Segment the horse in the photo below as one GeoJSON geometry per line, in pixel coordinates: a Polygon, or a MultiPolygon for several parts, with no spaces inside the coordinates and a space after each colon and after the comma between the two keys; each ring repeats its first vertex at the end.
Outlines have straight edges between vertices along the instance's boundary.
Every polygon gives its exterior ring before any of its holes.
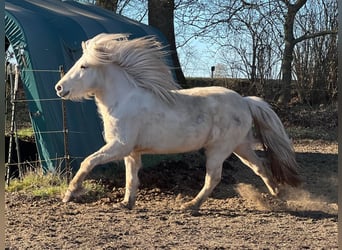
{"type": "Polygon", "coordinates": [[[159,154],[182,153],[204,149],[206,158],[206,173],[203,187],[192,200],[184,203],[181,208],[187,210],[198,210],[220,181],[223,162],[233,153],[257,175],[261,178],[272,195],[277,196],[283,186],[298,186],[301,182],[292,144],[280,119],[267,102],[258,97],[249,96],[244,97],[232,90],[218,86],[182,89],[174,80],[170,66],[166,62],[167,49],[152,35],[129,40],[129,34],[110,34],[102,33],[82,43],[83,54],[55,86],[56,94],[63,99],[78,101],[85,99],[94,99],[103,124],[105,145],[82,161],[79,169],[69,184],[62,201],[66,203],[81,194],[82,182],[91,170],[97,165],[123,159],[125,164],[125,196],[118,206],[129,209],[134,207],[139,183],[138,172],[142,165],[141,156],[145,154],[159,154]],[[259,157],[252,148],[256,141],[263,145],[266,157],[259,157]]]}

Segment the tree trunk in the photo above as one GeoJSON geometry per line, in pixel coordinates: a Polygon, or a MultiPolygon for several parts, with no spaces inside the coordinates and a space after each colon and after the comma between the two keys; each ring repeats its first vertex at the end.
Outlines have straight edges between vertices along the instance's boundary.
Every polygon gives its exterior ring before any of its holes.
{"type": "Polygon", "coordinates": [[[281,70],[282,76],[282,84],[281,91],[280,95],[278,99],[278,103],[282,104],[287,105],[291,98],[291,90],[292,70],[292,66],[294,47],[297,42],[293,35],[294,29],[294,25],[295,17],[300,8],[304,6],[307,0],[297,0],[293,5],[288,1],[283,0],[287,7],[287,12],[285,16],[284,31],[284,43],[285,45],[282,58],[281,70]]]}
{"type": "Polygon", "coordinates": [[[285,47],[283,52],[281,68],[282,75],[282,79],[281,92],[278,101],[278,103],[286,105],[290,100],[291,98],[291,88],[292,72],[292,68],[293,54],[294,44],[290,42],[286,41],[285,43],[285,47]]]}
{"type": "Polygon", "coordinates": [[[169,43],[173,65],[175,68],[175,72],[177,81],[182,87],[186,87],[186,81],[180,65],[176,48],[175,36],[174,29],[174,0],[148,0],[148,12],[149,10],[148,19],[148,24],[160,30],[164,36],[165,36],[169,43]]]}
{"type": "Polygon", "coordinates": [[[115,14],[117,10],[117,8],[118,0],[96,0],[96,5],[99,6],[100,6],[106,9],[114,12],[115,14]]]}

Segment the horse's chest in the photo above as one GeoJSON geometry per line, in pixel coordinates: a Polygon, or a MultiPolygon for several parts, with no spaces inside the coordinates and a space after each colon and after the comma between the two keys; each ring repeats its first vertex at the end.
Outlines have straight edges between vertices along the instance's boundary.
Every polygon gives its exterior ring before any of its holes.
{"type": "Polygon", "coordinates": [[[102,115],[103,125],[103,135],[106,142],[116,139],[118,136],[118,123],[119,121],[108,114],[104,114],[106,115],[102,115]]]}

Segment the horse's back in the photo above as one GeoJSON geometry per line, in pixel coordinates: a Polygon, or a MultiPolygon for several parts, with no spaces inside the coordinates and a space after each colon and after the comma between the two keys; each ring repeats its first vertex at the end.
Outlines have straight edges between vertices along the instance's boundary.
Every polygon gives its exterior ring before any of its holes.
{"type": "Polygon", "coordinates": [[[233,90],[218,86],[210,86],[208,87],[196,87],[187,89],[183,89],[175,90],[174,92],[181,94],[187,95],[196,96],[208,97],[212,95],[230,95],[239,96],[241,97],[238,93],[233,90]]]}
{"type": "Polygon", "coordinates": [[[190,107],[195,110],[199,108],[202,109],[206,109],[205,112],[209,112],[213,114],[228,113],[232,114],[237,113],[235,114],[249,113],[248,107],[242,96],[233,90],[222,87],[216,86],[211,86],[209,87],[198,87],[186,89],[177,90],[176,92],[179,96],[178,101],[178,105],[184,105],[190,107]]]}
{"type": "Polygon", "coordinates": [[[217,140],[224,140],[231,139],[236,142],[242,139],[246,136],[252,125],[252,119],[249,108],[247,103],[241,95],[234,91],[223,87],[212,86],[210,87],[200,87],[178,90],[177,92],[180,96],[176,105],[175,110],[178,114],[182,112],[182,116],[190,118],[188,124],[195,124],[203,120],[208,135],[206,144],[213,143],[217,143],[217,140]]]}

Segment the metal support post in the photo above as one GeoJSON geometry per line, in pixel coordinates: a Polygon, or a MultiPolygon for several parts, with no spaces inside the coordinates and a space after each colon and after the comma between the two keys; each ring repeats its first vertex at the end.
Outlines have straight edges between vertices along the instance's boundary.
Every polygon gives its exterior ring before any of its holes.
{"type": "MultiPolygon", "coordinates": [[[[63,124],[63,130],[64,148],[64,156],[65,164],[66,178],[68,185],[71,179],[71,174],[70,157],[68,149],[68,130],[67,125],[66,108],[66,104],[64,99],[62,99],[62,106],[63,124]]],[[[63,65],[59,66],[60,77],[62,78],[64,75],[65,74],[63,66],[61,66],[63,65]]]]}

